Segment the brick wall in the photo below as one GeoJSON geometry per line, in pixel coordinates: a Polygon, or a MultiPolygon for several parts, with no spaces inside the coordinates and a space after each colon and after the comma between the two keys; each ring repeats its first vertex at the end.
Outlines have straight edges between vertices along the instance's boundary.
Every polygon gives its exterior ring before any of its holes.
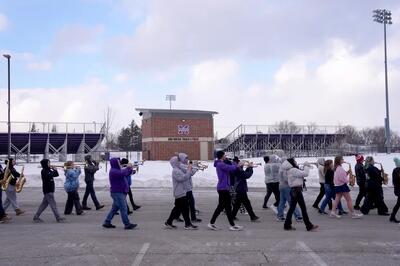
{"type": "MultiPolygon", "coordinates": [[[[182,152],[188,154],[189,158],[193,160],[200,160],[200,142],[153,142],[151,143],[146,143],[148,152],[143,152],[143,158],[146,160],[169,160],[174,154],[178,152],[182,152]]],[[[212,158],[213,154],[213,150],[211,148],[213,144],[209,141],[209,158],[212,158]]]]}

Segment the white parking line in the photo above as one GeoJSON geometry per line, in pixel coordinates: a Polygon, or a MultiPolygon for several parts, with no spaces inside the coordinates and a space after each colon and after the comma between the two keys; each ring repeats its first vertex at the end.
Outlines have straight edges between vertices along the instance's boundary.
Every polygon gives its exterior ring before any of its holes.
{"type": "Polygon", "coordinates": [[[309,253],[310,255],[314,260],[317,265],[322,266],[328,266],[321,258],[320,256],[319,256],[310,248],[303,242],[301,241],[297,241],[298,245],[305,251],[309,253]]]}
{"type": "Polygon", "coordinates": [[[143,259],[143,258],[147,251],[150,245],[150,243],[144,243],[141,249],[137,255],[134,262],[133,262],[132,266],[139,266],[141,263],[143,259]]]}

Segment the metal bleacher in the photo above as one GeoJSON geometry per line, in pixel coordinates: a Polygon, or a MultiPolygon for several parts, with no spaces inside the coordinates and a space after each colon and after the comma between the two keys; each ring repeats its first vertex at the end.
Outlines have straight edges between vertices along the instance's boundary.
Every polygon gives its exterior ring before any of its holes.
{"type": "Polygon", "coordinates": [[[272,152],[275,150],[283,150],[289,156],[294,156],[298,157],[305,156],[325,156],[337,153],[337,148],[344,139],[345,135],[340,133],[340,127],[330,126],[298,126],[293,130],[283,129],[275,125],[240,125],[224,138],[218,141],[218,148],[235,155],[246,157],[250,157],[261,156],[272,152]]]}
{"type": "MultiPolygon", "coordinates": [[[[31,155],[42,155],[46,158],[53,158],[61,161],[65,161],[68,154],[75,154],[79,159],[86,154],[98,151],[104,138],[104,124],[100,123],[87,123],[33,122],[11,122],[11,151],[12,155],[19,159],[29,162],[31,155]]],[[[8,143],[7,122],[0,121],[0,155],[7,155],[8,151],[8,143]]]]}

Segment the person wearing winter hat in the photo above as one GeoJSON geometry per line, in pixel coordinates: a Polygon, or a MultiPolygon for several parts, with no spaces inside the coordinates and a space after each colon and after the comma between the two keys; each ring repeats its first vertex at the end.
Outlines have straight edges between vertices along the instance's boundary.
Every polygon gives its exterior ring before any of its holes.
{"type": "Polygon", "coordinates": [[[94,182],[95,178],[94,177],[95,173],[99,170],[99,163],[93,160],[92,161],[91,155],[86,155],[85,157],[85,161],[86,163],[84,168],[85,178],[86,187],[82,202],[82,206],[83,210],[91,210],[91,208],[87,206],[87,200],[89,195],[90,195],[97,211],[101,209],[104,208],[104,205],[101,205],[97,199],[94,188],[94,182]]]}
{"type": "MultiPolygon", "coordinates": [[[[6,195],[6,199],[3,205],[4,211],[6,211],[10,204],[15,211],[16,215],[20,215],[26,212],[22,210],[21,210],[17,201],[17,194],[15,188],[17,181],[20,177],[21,176],[19,172],[15,169],[16,162],[13,158],[9,158],[8,161],[7,165],[9,173],[13,176],[13,177],[9,183],[7,190],[5,191],[6,195]]],[[[6,178],[8,177],[3,177],[6,178]]]]}
{"type": "MultiPolygon", "coordinates": [[[[313,205],[314,208],[318,210],[319,210],[319,204],[325,194],[325,178],[324,171],[325,165],[324,167],[325,160],[324,158],[320,158],[317,160],[318,168],[318,172],[320,187],[320,191],[313,205]]],[[[329,205],[331,209],[332,208],[331,203],[331,201],[329,201],[329,205]]]]}
{"type": "Polygon", "coordinates": [[[37,211],[33,219],[34,222],[44,222],[39,217],[44,210],[50,205],[57,222],[64,222],[65,218],[60,216],[58,211],[56,202],[54,196],[55,188],[54,177],[58,177],[59,175],[58,171],[57,171],[56,167],[51,167],[49,159],[43,159],[40,163],[42,167],[41,173],[42,183],[42,188],[44,196],[42,202],[37,211]]]}
{"type": "Polygon", "coordinates": [[[395,206],[394,207],[390,217],[390,222],[396,223],[400,223],[400,221],[396,219],[396,215],[400,207],[400,159],[397,157],[396,157],[393,159],[396,167],[393,169],[392,176],[392,181],[394,188],[394,193],[396,197],[397,195],[397,201],[395,206]]]}
{"type": "Polygon", "coordinates": [[[280,158],[276,155],[272,155],[270,156],[265,156],[264,159],[265,164],[264,167],[265,181],[267,192],[264,198],[263,208],[265,209],[269,208],[267,204],[269,199],[272,194],[274,194],[275,198],[275,202],[272,206],[278,207],[280,195],[279,192],[279,170],[281,165],[280,158]]]}
{"type": "Polygon", "coordinates": [[[307,231],[314,231],[320,226],[312,224],[309,218],[307,211],[306,206],[302,192],[303,186],[304,178],[308,176],[311,167],[309,163],[304,163],[304,170],[300,170],[297,163],[294,158],[289,158],[282,164],[282,168],[287,172],[288,179],[288,183],[291,189],[291,198],[290,207],[287,214],[284,224],[284,230],[296,230],[292,225],[292,216],[296,208],[296,205],[299,204],[303,218],[304,223],[306,226],[307,231]]]}
{"type": "Polygon", "coordinates": [[[363,155],[359,154],[357,155],[356,156],[356,162],[355,169],[356,181],[359,188],[359,192],[355,202],[354,210],[360,210],[360,204],[362,199],[366,197],[366,175],[363,163],[364,159],[363,155]]]}
{"type": "Polygon", "coordinates": [[[376,167],[374,166],[375,162],[372,156],[368,156],[365,160],[365,170],[368,177],[367,186],[367,195],[361,208],[361,212],[366,215],[372,208],[373,203],[377,207],[378,215],[389,216],[388,209],[384,201],[383,193],[382,188],[383,179],[381,171],[376,167]]]}

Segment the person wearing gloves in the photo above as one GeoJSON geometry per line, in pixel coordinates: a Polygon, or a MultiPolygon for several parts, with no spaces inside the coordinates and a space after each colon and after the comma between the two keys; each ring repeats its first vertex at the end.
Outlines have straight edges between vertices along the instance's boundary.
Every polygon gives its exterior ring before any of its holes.
{"type": "Polygon", "coordinates": [[[360,204],[362,199],[366,197],[366,175],[363,163],[364,162],[364,158],[362,155],[358,154],[357,156],[356,154],[356,162],[355,169],[356,181],[359,188],[359,192],[357,197],[356,200],[354,208],[356,210],[360,210],[360,204]]]}
{"type": "Polygon", "coordinates": [[[43,159],[40,163],[42,167],[41,173],[42,183],[42,188],[44,196],[42,202],[37,211],[33,219],[34,222],[43,222],[39,217],[44,210],[50,205],[57,222],[64,222],[65,218],[60,216],[58,211],[56,202],[54,198],[55,187],[54,178],[60,176],[56,168],[50,166],[50,161],[47,159],[43,159]]]}
{"type": "Polygon", "coordinates": [[[389,220],[394,223],[400,223],[400,221],[396,219],[396,215],[400,207],[400,160],[397,156],[396,158],[395,156],[394,161],[396,167],[393,169],[392,176],[392,181],[394,188],[394,193],[396,197],[397,195],[397,201],[395,206],[394,207],[389,220]]]}
{"type": "Polygon", "coordinates": [[[353,208],[352,202],[350,194],[350,190],[348,186],[349,179],[348,175],[349,173],[344,170],[342,166],[344,160],[342,156],[336,156],[334,160],[334,183],[336,196],[331,212],[330,216],[332,217],[341,218],[341,215],[336,213],[336,209],[342,197],[344,197],[346,201],[349,212],[350,211],[352,218],[356,219],[361,218],[363,214],[356,213],[353,208]]]}
{"type": "MultiPolygon", "coordinates": [[[[325,194],[325,183],[324,166],[325,160],[324,158],[320,158],[317,160],[318,168],[318,172],[320,187],[320,191],[313,205],[313,207],[318,210],[319,210],[319,204],[324,196],[325,194]]],[[[330,202],[329,200],[329,204],[330,210],[332,207],[331,200],[330,202]]]]}
{"type": "MultiPolygon", "coordinates": [[[[291,189],[288,182],[288,170],[293,167],[292,166],[287,160],[284,160],[280,168],[279,173],[279,182],[280,198],[276,220],[279,222],[283,222],[285,221],[284,214],[284,210],[287,202],[289,207],[291,203],[291,198],[290,193],[291,189]]],[[[303,219],[301,215],[300,210],[296,207],[294,211],[294,215],[297,222],[301,222],[303,219]]]]}
{"type": "Polygon", "coordinates": [[[292,225],[292,216],[295,210],[297,204],[299,204],[301,211],[304,223],[306,226],[307,231],[313,231],[318,228],[318,225],[313,225],[309,219],[304,198],[302,193],[304,178],[308,176],[311,167],[308,162],[304,163],[304,170],[300,170],[297,163],[294,158],[288,158],[284,168],[287,172],[288,178],[288,183],[291,189],[291,201],[289,210],[288,210],[284,225],[284,230],[296,230],[292,225]]]}
{"type": "Polygon", "coordinates": [[[264,158],[265,166],[264,164],[265,181],[267,192],[265,196],[264,201],[263,208],[266,209],[268,208],[267,204],[270,197],[272,193],[274,194],[275,198],[275,202],[273,205],[276,207],[278,207],[280,195],[279,194],[279,170],[281,165],[280,158],[276,155],[272,155],[270,156],[265,156],[264,158]]]}
{"type": "Polygon", "coordinates": [[[368,177],[367,186],[367,195],[361,208],[361,212],[366,216],[372,208],[374,203],[378,211],[378,215],[387,216],[391,215],[388,212],[388,208],[384,202],[382,187],[383,179],[381,170],[374,166],[375,162],[372,156],[368,156],[365,160],[365,170],[368,177]]]}
{"type": "Polygon", "coordinates": [[[115,228],[116,226],[111,223],[113,218],[119,209],[122,221],[124,225],[124,230],[131,230],[138,226],[130,222],[127,212],[127,206],[126,197],[129,190],[127,181],[125,177],[133,173],[133,167],[131,163],[128,163],[125,168],[121,168],[120,159],[118,158],[111,158],[110,163],[111,168],[109,172],[110,192],[113,202],[112,207],[105,219],[102,226],[105,228],[115,228]]]}
{"type": "MultiPolygon", "coordinates": [[[[251,162],[244,171],[243,168],[243,164],[230,173],[235,177],[235,186],[236,197],[233,208],[232,215],[235,221],[236,215],[240,208],[242,204],[243,204],[249,215],[252,222],[257,222],[260,218],[256,216],[254,212],[247,194],[248,190],[247,181],[253,174],[253,165],[251,162]]],[[[237,165],[239,165],[240,161],[238,157],[234,157],[233,162],[237,165]]]]}
{"type": "Polygon", "coordinates": [[[234,231],[239,231],[243,229],[243,226],[235,225],[234,220],[232,214],[231,204],[230,185],[230,179],[229,172],[236,170],[240,165],[229,165],[225,163],[226,157],[224,151],[218,151],[216,155],[217,155],[217,160],[213,163],[216,170],[218,178],[217,191],[219,196],[219,200],[217,208],[216,208],[212,217],[207,227],[212,230],[220,230],[215,224],[216,220],[222,211],[225,209],[228,220],[230,225],[229,230],[234,231]]]}
{"type": "Polygon", "coordinates": [[[68,160],[65,164],[65,177],[64,188],[68,195],[68,196],[65,207],[64,214],[69,216],[72,212],[74,205],[75,207],[76,213],[77,215],[81,215],[84,213],[81,206],[78,192],[79,186],[79,177],[81,173],[81,170],[79,166],[77,167],[74,166],[74,162],[68,160]]]}
{"type": "Polygon", "coordinates": [[[92,161],[91,155],[86,155],[85,158],[85,163],[86,163],[84,168],[85,178],[84,180],[86,184],[85,192],[83,198],[82,202],[83,210],[91,210],[91,208],[87,206],[87,200],[89,196],[90,195],[97,211],[101,209],[104,208],[104,205],[101,205],[97,199],[96,194],[94,188],[94,182],[95,178],[94,177],[95,173],[99,170],[99,163],[93,160],[92,161]]]}
{"type": "Polygon", "coordinates": [[[199,228],[192,224],[189,215],[189,206],[187,196],[187,182],[195,172],[192,168],[192,164],[190,163],[188,164],[187,169],[183,170],[180,162],[178,156],[174,156],[170,159],[170,163],[172,167],[173,194],[175,199],[174,206],[167,221],[164,224],[165,228],[170,229],[176,229],[177,227],[173,224],[173,220],[177,218],[181,213],[185,222],[184,230],[196,230],[199,228]]]}
{"type": "MultiPolygon", "coordinates": [[[[130,202],[132,206],[133,211],[135,211],[142,207],[140,206],[135,204],[134,199],[133,201],[133,196],[131,188],[132,182],[132,175],[136,174],[136,170],[133,170],[131,174],[126,177],[128,184],[128,194],[130,202]]],[[[128,165],[129,161],[127,158],[122,158],[120,161],[121,165],[124,166],[128,165]]],[[[127,209],[128,215],[132,214],[134,212],[130,211],[128,204],[127,205],[127,209]]]]}

